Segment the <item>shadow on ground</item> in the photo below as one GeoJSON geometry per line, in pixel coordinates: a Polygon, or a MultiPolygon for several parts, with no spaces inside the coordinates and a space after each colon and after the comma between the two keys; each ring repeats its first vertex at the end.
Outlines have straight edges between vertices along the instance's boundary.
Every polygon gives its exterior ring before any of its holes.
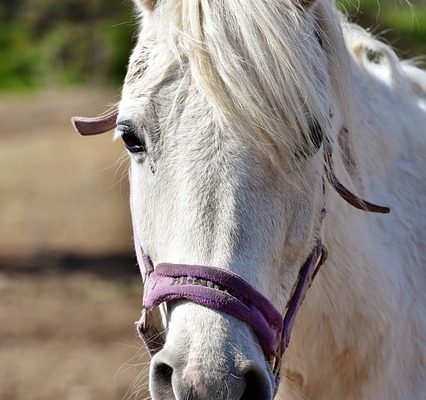
{"type": "Polygon", "coordinates": [[[139,317],[142,287],[137,269],[133,258],[123,255],[85,257],[74,255],[51,255],[31,260],[9,261],[2,259],[0,265],[0,400],[96,400],[147,399],[147,374],[148,359],[136,334],[133,322],[139,317]]]}

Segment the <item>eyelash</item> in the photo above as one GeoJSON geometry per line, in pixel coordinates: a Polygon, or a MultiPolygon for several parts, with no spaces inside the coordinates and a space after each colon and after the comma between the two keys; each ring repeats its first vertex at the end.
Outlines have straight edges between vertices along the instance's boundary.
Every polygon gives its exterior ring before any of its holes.
{"type": "Polygon", "coordinates": [[[146,144],[144,139],[140,137],[137,133],[137,129],[131,121],[125,121],[118,124],[117,128],[121,133],[121,137],[128,151],[134,154],[146,152],[146,144]]]}

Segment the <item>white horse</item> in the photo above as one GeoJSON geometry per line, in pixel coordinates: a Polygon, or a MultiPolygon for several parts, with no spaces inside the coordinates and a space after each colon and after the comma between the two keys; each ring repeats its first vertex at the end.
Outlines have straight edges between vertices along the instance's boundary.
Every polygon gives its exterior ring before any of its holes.
{"type": "MultiPolygon", "coordinates": [[[[330,253],[301,307],[281,371],[283,377],[276,399],[350,400],[417,400],[426,398],[426,324],[425,215],[426,187],[423,176],[426,169],[426,74],[409,63],[401,62],[390,48],[344,19],[332,0],[135,0],[141,15],[140,37],[132,54],[119,108],[117,136],[123,136],[131,158],[131,201],[136,234],[153,261],[222,266],[240,275],[284,313],[300,269],[319,237],[330,253]],[[324,150],[311,134],[313,125],[320,128],[333,152],[335,173],[353,192],[392,208],[389,215],[369,214],[349,206],[324,179],[324,150]],[[327,215],[321,223],[324,203],[327,215]]],[[[182,300],[162,308],[163,322],[167,330],[165,347],[153,357],[149,372],[152,399],[272,400],[274,381],[256,336],[248,325],[234,317],[182,300]]]]}

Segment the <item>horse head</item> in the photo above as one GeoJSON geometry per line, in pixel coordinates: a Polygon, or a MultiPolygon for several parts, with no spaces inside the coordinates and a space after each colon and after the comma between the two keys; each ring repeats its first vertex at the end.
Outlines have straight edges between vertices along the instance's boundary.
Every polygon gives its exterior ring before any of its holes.
{"type": "MultiPolygon", "coordinates": [[[[332,170],[331,153],[334,129],[344,117],[345,110],[339,103],[339,90],[331,77],[327,38],[321,27],[315,2],[290,0],[230,0],[216,2],[183,0],[157,1],[135,1],[141,14],[141,29],[129,66],[118,110],[100,119],[75,121],[76,128],[83,134],[101,133],[116,126],[116,137],[122,139],[130,157],[131,206],[135,236],[144,278],[158,265],[215,266],[241,278],[280,314],[284,314],[294,297],[302,266],[312,261],[317,267],[321,255],[315,250],[322,241],[326,179],[359,208],[367,209],[371,205],[357,198],[340,185],[332,170]]],[[[265,355],[265,346],[254,326],[219,307],[207,307],[183,295],[161,303],[161,325],[149,340],[156,341],[161,336],[161,348],[155,350],[150,369],[150,389],[153,400],[184,399],[273,399],[277,383],[271,354],[265,355]]],[[[329,15],[327,36],[337,28],[329,15]]],[[[204,274],[198,283],[207,286],[204,274]]],[[[183,282],[176,280],[169,285],[177,285],[183,282]]]]}
{"type": "MultiPolygon", "coordinates": [[[[281,9],[272,23],[269,9],[256,2],[224,2],[220,6],[207,2],[161,2],[143,13],[142,29],[130,63],[117,118],[117,133],[124,141],[131,158],[131,202],[136,236],[155,266],[160,263],[218,266],[237,274],[268,299],[281,313],[285,310],[301,267],[310,254],[321,234],[323,158],[311,133],[315,124],[326,121],[329,113],[327,79],[321,47],[316,37],[313,17],[295,4],[285,2],[289,9],[281,9]],[[292,52],[291,46],[304,34],[307,42],[292,52]],[[289,38],[287,24],[293,27],[289,38]],[[294,64],[285,59],[291,54],[294,64]]],[[[186,300],[175,300],[162,307],[163,325],[167,331],[164,347],[151,359],[150,387],[153,399],[272,399],[275,386],[274,376],[256,335],[248,324],[235,317],[186,300]]]]}

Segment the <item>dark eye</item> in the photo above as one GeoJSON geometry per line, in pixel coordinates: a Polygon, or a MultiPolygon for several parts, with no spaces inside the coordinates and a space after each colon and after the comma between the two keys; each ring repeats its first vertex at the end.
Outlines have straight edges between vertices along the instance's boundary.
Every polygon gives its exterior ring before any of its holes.
{"type": "Polygon", "coordinates": [[[137,134],[137,129],[132,122],[122,122],[117,125],[117,130],[121,133],[121,137],[127,149],[132,153],[141,153],[146,151],[146,144],[144,140],[137,134]]]}

